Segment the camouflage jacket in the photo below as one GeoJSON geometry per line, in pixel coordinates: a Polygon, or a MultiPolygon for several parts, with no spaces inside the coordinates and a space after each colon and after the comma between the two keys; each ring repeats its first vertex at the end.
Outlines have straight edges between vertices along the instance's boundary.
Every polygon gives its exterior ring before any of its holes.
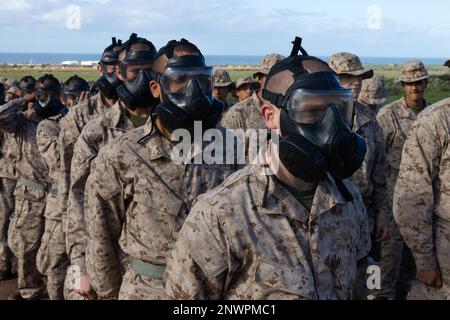
{"type": "Polygon", "coordinates": [[[48,167],[48,177],[51,184],[51,191],[48,196],[45,214],[47,218],[60,220],[62,216],[62,211],[58,201],[58,187],[60,180],[61,182],[62,174],[60,164],[60,155],[58,147],[58,141],[60,130],[59,122],[63,117],[63,115],[56,115],[58,116],[51,117],[40,122],[38,126],[36,135],[38,151],[42,156],[48,167]]]}
{"type": "MultiPolygon", "coordinates": [[[[450,150],[449,146],[450,136],[450,99],[445,99],[429,107],[421,113],[411,129],[405,144],[394,196],[394,216],[403,237],[414,255],[417,267],[422,270],[431,270],[438,266],[436,258],[435,241],[439,240],[434,233],[435,222],[444,221],[448,226],[450,222],[450,150]]],[[[447,259],[446,266],[450,265],[447,259]]],[[[448,249],[446,253],[448,258],[448,249]]]]}
{"type": "MultiPolygon", "coordinates": [[[[260,112],[260,108],[262,103],[255,92],[251,97],[231,107],[224,115],[221,121],[221,125],[225,128],[235,130],[243,130],[245,145],[245,163],[250,164],[253,159],[249,159],[249,153],[253,158],[257,157],[257,153],[259,149],[258,145],[255,144],[251,152],[250,149],[250,143],[256,142],[252,140],[259,136],[248,130],[254,129],[257,130],[262,129],[267,130],[265,123],[260,112]]],[[[267,132],[264,136],[267,137],[267,132]]]]}
{"type": "Polygon", "coordinates": [[[388,226],[392,220],[392,215],[386,200],[386,162],[384,154],[384,142],[382,136],[382,131],[372,110],[356,102],[355,107],[355,114],[353,126],[353,131],[359,134],[366,140],[367,150],[364,162],[361,167],[350,180],[358,187],[361,193],[369,215],[371,218],[371,224],[375,218],[378,226],[388,226]]]}
{"type": "Polygon", "coordinates": [[[84,128],[74,147],[74,153],[71,166],[70,185],[67,208],[67,242],[68,252],[71,262],[81,268],[81,272],[85,273],[85,257],[86,235],[84,209],[84,194],[86,181],[90,173],[92,161],[95,159],[101,147],[135,127],[127,115],[123,111],[118,101],[116,104],[103,115],[96,118],[87,124],[84,128]]]}
{"type": "Polygon", "coordinates": [[[202,196],[195,203],[179,235],[174,249],[169,256],[165,276],[165,294],[171,299],[228,299],[232,300],[291,299],[348,299],[352,297],[352,289],[356,275],[357,261],[367,255],[371,245],[367,215],[361,196],[356,187],[347,181],[342,182],[353,197],[353,201],[346,201],[330,174],[318,186],[310,213],[302,206],[290,192],[282,186],[274,176],[265,175],[263,164],[246,167],[228,178],[222,185],[202,196]]]}
{"type": "Polygon", "coordinates": [[[61,169],[63,174],[63,178],[61,182],[59,192],[62,206],[66,207],[67,203],[68,193],[70,186],[70,168],[73,155],[74,146],[83,129],[87,123],[100,115],[102,115],[109,109],[103,101],[101,94],[97,94],[75,106],[71,108],[68,113],[60,122],[61,132],[59,138],[59,144],[61,164],[61,169]]]}
{"type": "Polygon", "coordinates": [[[14,139],[8,145],[13,149],[10,153],[16,154],[16,171],[18,178],[26,179],[39,185],[39,188],[33,187],[28,183],[22,183],[18,181],[15,191],[15,195],[32,201],[45,201],[47,193],[43,188],[46,188],[50,182],[48,175],[48,168],[43,158],[38,149],[36,138],[36,133],[38,124],[41,118],[32,111],[28,111],[25,113],[20,111],[26,100],[19,98],[12,101],[0,107],[0,129],[13,135],[14,139]]]}
{"type": "Polygon", "coordinates": [[[17,179],[16,178],[15,165],[16,160],[16,156],[14,150],[15,150],[11,145],[14,140],[14,134],[0,130],[0,178],[5,178],[13,180],[17,179]]]}
{"type": "Polygon", "coordinates": [[[404,97],[386,106],[378,113],[377,118],[382,129],[385,143],[384,145],[387,165],[386,176],[386,187],[389,206],[392,210],[395,183],[398,175],[404,144],[410,129],[417,117],[416,113],[408,107],[407,107],[405,98],[404,97]]]}
{"type": "Polygon", "coordinates": [[[118,244],[123,252],[131,259],[137,259],[156,265],[165,265],[167,253],[173,248],[178,233],[196,197],[220,184],[233,169],[229,165],[177,164],[171,160],[172,144],[156,132],[151,133],[151,120],[146,125],[128,132],[102,148],[94,162],[86,184],[85,214],[88,237],[86,252],[86,267],[94,288],[100,298],[110,298],[118,295],[121,276],[121,264],[117,257],[120,255],[118,244]]]}

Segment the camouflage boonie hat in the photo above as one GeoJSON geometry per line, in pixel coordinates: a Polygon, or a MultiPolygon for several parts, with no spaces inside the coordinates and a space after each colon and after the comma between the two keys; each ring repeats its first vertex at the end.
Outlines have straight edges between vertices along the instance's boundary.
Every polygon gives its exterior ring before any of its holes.
{"type": "Polygon", "coordinates": [[[253,85],[256,89],[258,87],[259,83],[259,82],[254,80],[252,77],[248,76],[245,76],[240,78],[236,81],[236,89],[240,89],[238,88],[242,86],[242,85],[249,84],[253,85]]]}
{"type": "Polygon", "coordinates": [[[263,57],[256,73],[253,74],[253,78],[255,78],[260,74],[267,75],[272,67],[277,63],[285,59],[285,57],[279,54],[270,54],[263,57]]]}
{"type": "Polygon", "coordinates": [[[387,99],[388,94],[386,88],[385,89],[384,77],[379,75],[375,75],[371,79],[367,79],[363,81],[361,92],[358,98],[363,102],[370,105],[376,105],[383,104],[387,99]]]}
{"type": "Polygon", "coordinates": [[[342,52],[333,55],[329,58],[328,63],[331,69],[339,75],[346,74],[356,76],[360,76],[364,79],[368,79],[372,78],[374,74],[373,70],[365,70],[363,66],[359,57],[351,53],[342,52]]]}
{"type": "Polygon", "coordinates": [[[11,94],[18,95],[18,92],[20,92],[20,90],[18,86],[11,86],[7,91],[7,93],[11,94]]]}
{"type": "Polygon", "coordinates": [[[8,79],[5,84],[9,89],[9,87],[18,86],[19,82],[16,80],[12,79],[8,79]]]}
{"type": "Polygon", "coordinates": [[[0,83],[5,84],[6,84],[6,83],[8,80],[8,78],[6,77],[1,77],[0,79],[0,83]]]}
{"type": "Polygon", "coordinates": [[[400,82],[411,83],[423,80],[429,78],[429,75],[424,65],[420,60],[415,59],[406,63],[401,69],[401,75],[398,77],[397,82],[400,82]]]}
{"type": "Polygon", "coordinates": [[[214,77],[214,87],[227,87],[233,84],[233,83],[230,76],[228,72],[224,70],[215,70],[214,77]]]}

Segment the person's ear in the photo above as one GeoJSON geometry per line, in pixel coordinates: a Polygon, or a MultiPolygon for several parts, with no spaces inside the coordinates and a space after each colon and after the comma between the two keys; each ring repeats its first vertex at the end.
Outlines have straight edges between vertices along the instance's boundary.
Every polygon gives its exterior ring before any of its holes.
{"type": "Polygon", "coordinates": [[[99,63],[97,66],[97,70],[100,76],[101,75],[103,74],[103,68],[99,63]]]}
{"type": "Polygon", "coordinates": [[[162,101],[161,88],[160,84],[157,81],[153,80],[149,83],[150,90],[154,98],[159,98],[161,102],[162,101]]]}
{"type": "Polygon", "coordinates": [[[279,125],[278,124],[278,119],[277,114],[281,111],[276,107],[271,104],[265,103],[264,103],[261,108],[261,114],[265,123],[266,127],[269,129],[274,130],[278,129],[279,125]]]}

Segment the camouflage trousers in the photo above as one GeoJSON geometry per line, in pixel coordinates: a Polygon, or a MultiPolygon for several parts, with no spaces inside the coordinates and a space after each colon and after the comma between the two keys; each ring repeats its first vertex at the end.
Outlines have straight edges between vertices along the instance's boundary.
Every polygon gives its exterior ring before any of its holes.
{"type": "Polygon", "coordinates": [[[377,297],[391,299],[396,299],[399,294],[405,298],[409,287],[408,282],[414,277],[415,271],[414,262],[408,247],[406,245],[395,222],[393,222],[390,228],[390,237],[381,243],[380,250],[380,260],[379,264],[381,271],[381,289],[371,293],[377,297]]]}
{"type": "Polygon", "coordinates": [[[42,276],[39,272],[36,265],[36,257],[44,230],[44,213],[46,204],[45,201],[33,201],[16,196],[15,203],[15,210],[11,218],[8,231],[8,246],[17,259],[18,267],[18,290],[23,298],[28,299],[38,296],[45,290],[44,286],[42,276]]]}
{"type": "Polygon", "coordinates": [[[11,270],[11,253],[8,247],[7,242],[7,234],[10,217],[14,211],[14,207],[15,203],[14,192],[16,184],[16,180],[13,180],[5,178],[0,178],[0,273],[11,270]]]}
{"type": "Polygon", "coordinates": [[[435,228],[434,245],[439,267],[442,275],[443,287],[439,289],[432,288],[418,281],[413,282],[411,290],[408,296],[408,300],[450,300],[450,226],[450,222],[442,219],[435,220],[435,228]]]}
{"type": "Polygon", "coordinates": [[[137,274],[132,268],[128,268],[123,278],[122,283],[119,294],[119,300],[163,300],[163,280],[151,278],[143,275],[137,274]]]}
{"type": "Polygon", "coordinates": [[[64,299],[67,300],[90,300],[79,294],[74,290],[77,279],[82,275],[80,271],[79,272],[80,268],[74,265],[72,265],[68,267],[64,285],[64,299]]]}
{"type": "Polygon", "coordinates": [[[61,220],[46,219],[45,224],[45,230],[41,241],[41,245],[37,254],[37,266],[39,271],[43,274],[47,276],[47,289],[50,300],[64,300],[64,283],[67,269],[69,264],[66,252],[65,237],[63,230],[63,225],[61,220]]]}

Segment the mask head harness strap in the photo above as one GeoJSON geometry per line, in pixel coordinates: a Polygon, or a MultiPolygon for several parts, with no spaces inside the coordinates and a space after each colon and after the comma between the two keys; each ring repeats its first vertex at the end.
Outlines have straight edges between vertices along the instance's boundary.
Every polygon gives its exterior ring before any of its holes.
{"type": "Polygon", "coordinates": [[[102,57],[99,64],[103,65],[112,64],[117,64],[118,62],[118,57],[120,50],[122,46],[122,40],[117,40],[114,36],[112,39],[112,44],[107,47],[104,51],[102,55],[102,57]]]}
{"type": "Polygon", "coordinates": [[[39,78],[36,83],[35,90],[36,88],[36,93],[41,93],[60,94],[61,92],[61,86],[59,80],[54,77],[53,75],[49,74],[45,74],[45,75],[39,78]]]}
{"type": "Polygon", "coordinates": [[[76,75],[75,75],[71,77],[64,83],[63,89],[64,87],[64,94],[72,94],[77,93],[86,92],[90,91],[90,87],[88,83],[82,78],[76,75]]]}
{"type": "Polygon", "coordinates": [[[156,49],[152,43],[146,39],[138,37],[136,33],[133,33],[130,37],[128,41],[123,44],[120,50],[119,57],[123,51],[125,54],[119,63],[121,75],[123,76],[126,74],[126,67],[130,64],[152,64],[155,58],[156,53],[156,49]],[[133,46],[137,45],[142,44],[147,47],[147,50],[138,49],[134,50],[133,46]]]}

